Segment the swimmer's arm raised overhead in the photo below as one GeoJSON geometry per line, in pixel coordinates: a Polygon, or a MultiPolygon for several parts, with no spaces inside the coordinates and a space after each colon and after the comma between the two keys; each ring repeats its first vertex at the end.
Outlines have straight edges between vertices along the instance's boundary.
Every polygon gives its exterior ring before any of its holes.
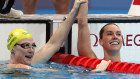
{"type": "Polygon", "coordinates": [[[96,58],[96,56],[94,52],[92,51],[91,47],[90,32],[88,26],[88,18],[87,20],[88,12],[88,0],[87,1],[87,2],[83,4],[82,3],[79,9],[78,20],[78,53],[80,56],[84,56],[89,57],[96,58]]]}
{"type": "Polygon", "coordinates": [[[58,29],[52,36],[49,41],[48,41],[46,45],[45,45],[36,53],[35,54],[33,58],[32,63],[45,63],[58,51],[63,43],[67,37],[72,26],[72,24],[73,24],[78,13],[78,11],[80,4],[85,2],[85,0],[75,0],[75,2],[74,6],[72,10],[68,16],[68,17],[62,24],[58,29]]]}

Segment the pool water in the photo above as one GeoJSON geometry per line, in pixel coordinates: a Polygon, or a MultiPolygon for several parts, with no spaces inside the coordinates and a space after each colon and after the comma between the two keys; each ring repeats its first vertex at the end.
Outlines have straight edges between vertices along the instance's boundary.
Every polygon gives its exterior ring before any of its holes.
{"type": "Polygon", "coordinates": [[[85,68],[76,66],[72,66],[61,64],[56,63],[52,62],[48,63],[50,64],[32,64],[31,66],[34,68],[38,68],[55,69],[61,71],[59,72],[55,72],[40,70],[34,70],[20,69],[16,69],[2,68],[1,66],[0,71],[0,79],[94,79],[92,78],[97,79],[136,79],[140,78],[140,75],[139,74],[125,73],[109,72],[110,71],[106,72],[99,73],[87,72],[89,71],[85,72],[85,70],[84,72],[85,68]],[[66,71],[68,70],[76,70],[74,71],[66,71]],[[1,73],[3,72],[1,71],[6,72],[5,74],[1,73]]]}

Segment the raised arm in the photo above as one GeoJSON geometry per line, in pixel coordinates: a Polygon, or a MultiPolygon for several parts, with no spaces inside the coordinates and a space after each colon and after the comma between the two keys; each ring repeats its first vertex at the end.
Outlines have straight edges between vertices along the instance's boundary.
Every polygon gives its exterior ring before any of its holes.
{"type": "Polygon", "coordinates": [[[48,42],[36,53],[35,54],[32,61],[34,63],[45,63],[59,50],[63,42],[64,42],[68,35],[73,23],[74,23],[76,17],[78,13],[78,11],[80,4],[85,2],[85,0],[75,0],[75,2],[74,6],[71,11],[67,18],[58,29],[52,36],[48,42]]]}
{"type": "Polygon", "coordinates": [[[92,51],[91,47],[90,32],[88,26],[88,22],[87,18],[88,12],[88,0],[86,0],[86,3],[82,4],[81,5],[79,9],[78,20],[78,53],[80,56],[84,56],[89,57],[96,58],[96,56],[94,52],[92,51]]]}

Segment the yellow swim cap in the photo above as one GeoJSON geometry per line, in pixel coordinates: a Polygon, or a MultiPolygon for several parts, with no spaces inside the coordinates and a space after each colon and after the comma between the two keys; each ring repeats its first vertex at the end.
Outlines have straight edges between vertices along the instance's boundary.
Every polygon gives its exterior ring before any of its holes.
{"type": "Polygon", "coordinates": [[[32,38],[32,35],[30,33],[23,29],[16,29],[14,30],[9,34],[7,42],[7,46],[8,50],[12,51],[13,48],[16,43],[21,40],[27,38],[32,38]]]}

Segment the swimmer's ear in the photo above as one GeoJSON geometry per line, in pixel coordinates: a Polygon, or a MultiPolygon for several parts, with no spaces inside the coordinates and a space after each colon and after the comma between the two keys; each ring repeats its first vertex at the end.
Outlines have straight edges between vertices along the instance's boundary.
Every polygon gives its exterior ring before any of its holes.
{"type": "Polygon", "coordinates": [[[15,51],[14,46],[11,52],[11,54],[16,54],[14,53],[15,51]]]}
{"type": "Polygon", "coordinates": [[[99,43],[102,47],[103,43],[102,39],[99,39],[99,43]]]}

